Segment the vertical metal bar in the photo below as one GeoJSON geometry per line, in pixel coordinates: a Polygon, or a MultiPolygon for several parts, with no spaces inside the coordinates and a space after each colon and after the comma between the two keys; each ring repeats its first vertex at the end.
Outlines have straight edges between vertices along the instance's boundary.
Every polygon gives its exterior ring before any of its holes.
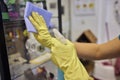
{"type": "Polygon", "coordinates": [[[1,80],[11,80],[9,67],[8,58],[6,47],[5,40],[4,28],[2,19],[2,15],[1,6],[0,7],[0,70],[1,76],[1,80]]]}
{"type": "Polygon", "coordinates": [[[62,18],[61,5],[61,0],[58,0],[58,21],[59,27],[58,25],[59,29],[59,32],[62,33],[62,18]]]}
{"type": "Polygon", "coordinates": [[[72,28],[71,30],[72,26],[71,15],[71,0],[68,0],[68,8],[69,6],[68,10],[69,9],[68,11],[69,15],[68,13],[69,19],[69,26],[68,35],[68,39],[71,40],[73,39],[71,39],[72,35],[71,36],[72,28]]]}
{"type": "MultiPolygon", "coordinates": [[[[59,31],[62,35],[62,17],[61,4],[61,0],[56,1],[59,3],[57,3],[58,5],[58,23],[59,25],[58,24],[59,31]]],[[[64,74],[58,67],[58,80],[64,80],[64,76],[62,75],[64,74]]]]}
{"type": "Polygon", "coordinates": [[[44,0],[43,3],[43,8],[47,10],[46,0],[44,0]]]}

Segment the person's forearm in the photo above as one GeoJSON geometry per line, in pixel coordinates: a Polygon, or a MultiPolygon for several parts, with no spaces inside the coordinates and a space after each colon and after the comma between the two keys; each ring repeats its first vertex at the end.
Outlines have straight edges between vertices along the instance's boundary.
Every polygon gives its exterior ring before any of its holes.
{"type": "Polygon", "coordinates": [[[100,57],[100,59],[107,59],[120,57],[120,41],[117,36],[116,38],[107,42],[100,45],[99,47],[100,49],[98,54],[102,55],[100,57]]]}
{"type": "Polygon", "coordinates": [[[75,42],[74,44],[76,48],[77,53],[79,58],[83,58],[93,60],[95,60],[99,58],[98,51],[99,53],[99,45],[94,43],[85,43],[75,42]]]}
{"type": "Polygon", "coordinates": [[[113,58],[120,57],[120,40],[117,38],[114,39],[102,44],[89,43],[85,43],[75,42],[74,44],[76,48],[77,53],[79,58],[84,58],[92,60],[108,59],[113,58]]]}

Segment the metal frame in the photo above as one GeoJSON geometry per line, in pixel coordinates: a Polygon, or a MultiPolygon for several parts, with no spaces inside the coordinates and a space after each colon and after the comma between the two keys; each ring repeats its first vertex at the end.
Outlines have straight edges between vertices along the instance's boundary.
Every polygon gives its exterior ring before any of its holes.
{"type": "Polygon", "coordinates": [[[58,0],[58,16],[59,28],[60,33],[62,33],[62,17],[61,4],[61,0],[58,0]]]}
{"type": "Polygon", "coordinates": [[[0,7],[0,27],[1,25],[0,32],[0,70],[1,76],[1,80],[10,80],[10,73],[9,66],[7,53],[5,41],[5,38],[4,31],[2,18],[1,9],[0,7]]]}

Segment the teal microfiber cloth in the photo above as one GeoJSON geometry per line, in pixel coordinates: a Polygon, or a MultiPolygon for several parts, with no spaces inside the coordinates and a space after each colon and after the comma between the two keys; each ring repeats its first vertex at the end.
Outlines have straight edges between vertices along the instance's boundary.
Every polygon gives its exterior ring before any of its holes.
{"type": "Polygon", "coordinates": [[[36,32],[36,30],[30,21],[29,22],[28,16],[30,16],[33,11],[36,12],[37,12],[41,15],[42,15],[46,23],[46,24],[48,28],[51,24],[50,25],[50,20],[52,17],[52,13],[47,11],[47,10],[44,9],[37,6],[30,2],[26,2],[25,13],[24,14],[24,18],[26,26],[28,32],[36,32]]]}

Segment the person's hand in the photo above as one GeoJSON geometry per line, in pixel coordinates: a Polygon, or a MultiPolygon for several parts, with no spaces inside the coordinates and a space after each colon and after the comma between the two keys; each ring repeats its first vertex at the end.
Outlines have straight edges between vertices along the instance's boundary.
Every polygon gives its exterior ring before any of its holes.
{"type": "Polygon", "coordinates": [[[41,16],[37,13],[33,12],[32,14],[33,15],[29,17],[29,19],[36,29],[38,33],[35,34],[36,39],[42,44],[45,46],[50,48],[51,50],[51,59],[55,65],[56,64],[64,73],[64,76],[65,80],[92,80],[89,76],[87,72],[79,60],[77,56],[75,47],[73,43],[66,39],[66,44],[64,44],[57,39],[52,37],[49,33],[46,25],[44,20],[42,16],[41,16]]]}
{"type": "Polygon", "coordinates": [[[51,48],[52,42],[51,38],[52,40],[52,38],[49,32],[48,33],[48,29],[43,17],[36,12],[32,12],[32,16],[29,16],[29,19],[34,26],[37,31],[37,33],[33,33],[38,42],[39,42],[43,45],[47,47],[51,48]]]}

